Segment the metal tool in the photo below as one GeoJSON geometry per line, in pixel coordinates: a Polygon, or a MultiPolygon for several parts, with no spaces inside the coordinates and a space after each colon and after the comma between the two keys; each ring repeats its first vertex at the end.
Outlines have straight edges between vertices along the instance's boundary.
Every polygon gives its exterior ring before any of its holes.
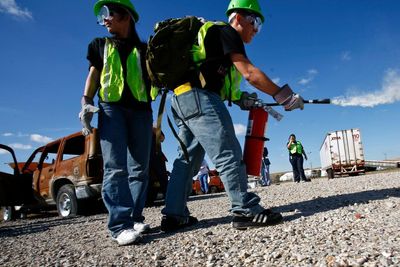
{"type": "MultiPolygon", "coordinates": [[[[331,104],[331,99],[314,99],[312,100],[303,100],[304,104],[331,104]]],[[[281,104],[277,103],[263,103],[263,105],[270,106],[278,106],[281,104]]],[[[263,102],[262,101],[258,99],[258,101],[259,101],[263,102]]]]}
{"type": "MultiPolygon", "coordinates": [[[[275,106],[280,106],[280,104],[278,103],[265,103],[260,99],[256,99],[255,102],[254,106],[260,108],[262,108],[267,112],[274,118],[278,121],[280,121],[283,117],[284,116],[272,108],[270,107],[275,106]]],[[[312,100],[303,100],[304,104],[330,104],[332,100],[328,99],[314,99],[312,100]]]]}

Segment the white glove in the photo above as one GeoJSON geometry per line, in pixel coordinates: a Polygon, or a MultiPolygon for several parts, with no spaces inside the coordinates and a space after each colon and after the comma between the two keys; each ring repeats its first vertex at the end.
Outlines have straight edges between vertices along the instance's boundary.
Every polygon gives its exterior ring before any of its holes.
{"type": "Polygon", "coordinates": [[[304,103],[303,99],[299,94],[295,94],[287,84],[281,88],[281,89],[274,97],[274,98],[278,104],[285,106],[284,107],[286,111],[291,111],[298,108],[302,110],[304,109],[304,103]]]}
{"type": "Polygon", "coordinates": [[[233,102],[236,104],[243,110],[249,110],[256,107],[256,105],[255,105],[258,99],[256,92],[249,94],[250,93],[243,91],[240,100],[233,102]]]}
{"type": "Polygon", "coordinates": [[[82,105],[82,108],[79,114],[79,118],[83,127],[82,129],[82,133],[85,137],[86,136],[93,132],[92,131],[93,127],[90,124],[93,117],[93,114],[98,112],[99,110],[99,108],[94,106],[91,104],[86,104],[86,103],[82,105]]]}

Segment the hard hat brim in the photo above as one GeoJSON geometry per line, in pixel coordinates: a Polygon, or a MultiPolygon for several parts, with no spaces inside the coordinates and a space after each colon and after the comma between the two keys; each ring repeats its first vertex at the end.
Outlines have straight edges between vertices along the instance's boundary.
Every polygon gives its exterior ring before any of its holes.
{"type": "Polygon", "coordinates": [[[102,6],[108,4],[114,4],[119,5],[127,9],[132,15],[135,22],[136,22],[139,20],[139,16],[138,14],[133,8],[126,5],[124,5],[120,3],[118,3],[114,0],[101,0],[103,1],[98,1],[94,6],[94,13],[96,17],[99,13],[102,6]]]}

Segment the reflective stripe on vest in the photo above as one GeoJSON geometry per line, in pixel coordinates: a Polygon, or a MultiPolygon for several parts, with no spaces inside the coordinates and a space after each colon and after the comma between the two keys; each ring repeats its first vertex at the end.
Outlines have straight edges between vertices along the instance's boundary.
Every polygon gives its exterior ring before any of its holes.
{"type": "Polygon", "coordinates": [[[160,93],[160,89],[157,87],[153,85],[152,84],[150,92],[150,96],[153,101],[155,101],[157,97],[160,93]]]}
{"type": "MultiPolygon", "coordinates": [[[[117,50],[110,40],[106,37],[105,49],[104,47],[103,69],[101,73],[100,82],[101,88],[99,92],[100,98],[105,102],[115,102],[120,100],[124,87],[124,83],[123,70],[119,54],[117,50]]],[[[127,75],[126,73],[128,87],[130,88],[132,94],[136,100],[143,102],[148,102],[145,84],[142,77],[142,72],[140,54],[136,46],[128,56],[126,65],[127,69],[127,75]]]]}
{"type": "MultiPolygon", "coordinates": [[[[241,73],[238,71],[234,65],[232,65],[229,70],[229,74],[225,75],[224,81],[224,85],[221,89],[220,95],[223,100],[228,100],[230,95],[232,102],[240,99],[242,93],[240,90],[240,84],[242,77],[241,73]]],[[[206,51],[205,47],[204,42],[205,37],[209,28],[215,25],[227,25],[223,22],[206,22],[200,29],[198,33],[198,45],[193,45],[192,50],[193,48],[193,59],[199,68],[201,64],[206,58],[206,51]]]]}
{"type": "Polygon", "coordinates": [[[296,141],[296,144],[292,144],[289,149],[290,153],[293,154],[297,153],[298,154],[302,154],[303,150],[303,148],[300,142],[301,141],[296,141]]]}
{"type": "Polygon", "coordinates": [[[229,100],[229,93],[231,93],[230,97],[231,101],[235,101],[240,100],[241,95],[242,93],[240,90],[240,85],[242,78],[241,72],[237,71],[235,65],[231,66],[229,70],[230,72],[230,78],[229,75],[226,75],[225,78],[224,86],[221,91],[221,98],[224,100],[229,100]]]}

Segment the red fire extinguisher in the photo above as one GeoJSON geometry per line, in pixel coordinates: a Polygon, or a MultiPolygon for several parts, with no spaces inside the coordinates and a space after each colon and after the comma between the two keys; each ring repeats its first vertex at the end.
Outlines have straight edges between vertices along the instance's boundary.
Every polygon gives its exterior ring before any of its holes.
{"type": "Polygon", "coordinates": [[[247,175],[260,176],[262,153],[263,155],[264,142],[269,139],[265,137],[265,133],[268,119],[268,113],[262,108],[255,109],[250,109],[249,116],[243,154],[243,159],[246,165],[247,175]]]}

